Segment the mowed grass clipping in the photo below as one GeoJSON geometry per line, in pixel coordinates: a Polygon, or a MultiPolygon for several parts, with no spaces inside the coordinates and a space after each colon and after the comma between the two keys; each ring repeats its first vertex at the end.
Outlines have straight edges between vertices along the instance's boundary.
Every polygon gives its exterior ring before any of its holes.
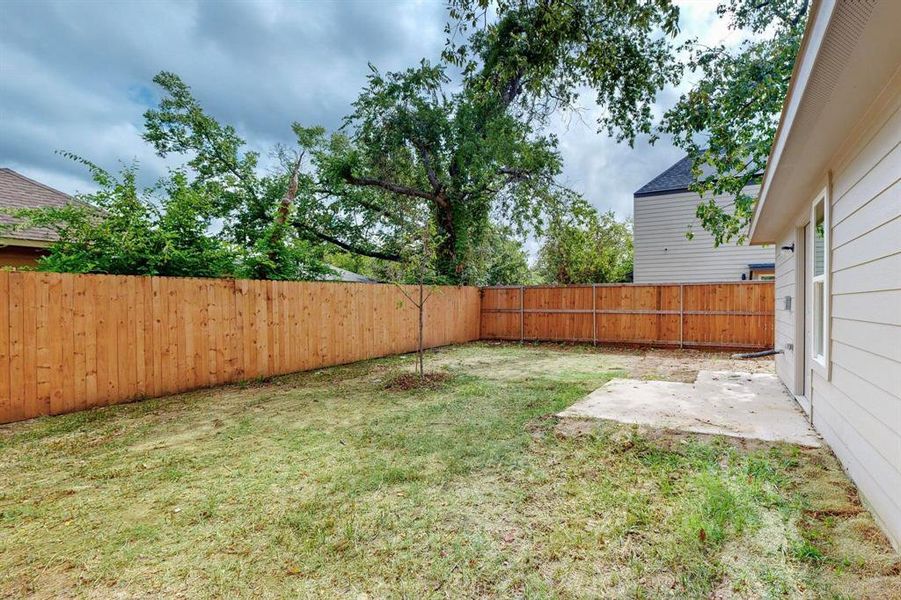
{"type": "Polygon", "coordinates": [[[829,452],[776,444],[745,444],[725,439],[647,431],[613,424],[559,422],[552,415],[629,368],[625,355],[590,349],[473,344],[430,352],[427,367],[450,375],[437,385],[412,390],[386,390],[386,384],[412,367],[412,357],[399,357],[0,427],[0,595],[7,597],[317,597],[700,597],[893,597],[901,587],[900,563],[829,452]]]}

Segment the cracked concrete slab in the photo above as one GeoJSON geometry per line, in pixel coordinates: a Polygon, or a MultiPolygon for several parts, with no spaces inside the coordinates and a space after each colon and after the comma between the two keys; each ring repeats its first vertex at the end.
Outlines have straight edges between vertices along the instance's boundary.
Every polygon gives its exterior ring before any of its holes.
{"type": "Polygon", "coordinates": [[[751,373],[701,370],[694,383],[624,379],[614,379],[559,414],[560,417],[605,419],[626,423],[691,432],[773,441],[780,441],[814,447],[821,446],[820,438],[810,426],[806,417],[775,375],[766,373],[751,373]]]}

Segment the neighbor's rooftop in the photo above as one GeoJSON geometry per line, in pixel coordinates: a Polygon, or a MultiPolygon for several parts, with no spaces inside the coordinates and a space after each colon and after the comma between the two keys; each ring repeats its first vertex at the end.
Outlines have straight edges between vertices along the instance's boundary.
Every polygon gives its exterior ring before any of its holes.
{"type": "MultiPolygon", "coordinates": [[[[661,173],[634,193],[635,198],[687,192],[695,180],[692,170],[692,161],[690,157],[686,156],[661,173]]],[[[705,163],[702,167],[702,173],[706,176],[714,172],[713,168],[705,163]]]]}
{"type": "MultiPolygon", "coordinates": [[[[71,201],[71,197],[67,194],[24,176],[9,168],[0,168],[0,210],[13,209],[52,207],[62,207],[71,201]]],[[[0,238],[39,242],[35,245],[47,245],[59,238],[52,229],[46,228],[32,227],[27,229],[4,231],[0,232],[0,238]]],[[[17,220],[7,214],[0,213],[0,225],[16,224],[17,220]]]]}
{"type": "Polygon", "coordinates": [[[687,191],[689,186],[694,180],[691,170],[692,164],[690,157],[686,156],[680,160],[646,184],[634,193],[635,198],[670,193],[687,191]]]}

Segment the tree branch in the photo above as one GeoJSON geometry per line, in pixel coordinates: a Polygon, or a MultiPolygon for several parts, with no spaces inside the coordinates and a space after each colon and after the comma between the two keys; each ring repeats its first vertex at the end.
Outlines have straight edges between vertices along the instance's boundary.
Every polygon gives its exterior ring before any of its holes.
{"type": "Polygon", "coordinates": [[[302,223],[296,222],[295,227],[303,230],[323,241],[328,242],[352,253],[393,262],[401,262],[402,257],[398,254],[365,249],[348,243],[312,228],[302,223]]]}
{"type": "Polygon", "coordinates": [[[791,26],[794,27],[798,24],[801,18],[806,14],[809,3],[809,0],[804,0],[801,5],[798,11],[794,17],[791,21],[791,26]]]}
{"type": "MultiPolygon", "coordinates": [[[[403,220],[401,216],[391,212],[385,208],[376,204],[360,198],[354,198],[352,202],[368,210],[370,210],[392,221],[397,224],[401,224],[403,220]]],[[[336,197],[342,195],[342,193],[326,188],[316,188],[314,192],[336,197]]]]}
{"type": "MultiPolygon", "coordinates": [[[[396,282],[392,282],[398,289],[416,308],[420,309],[423,307],[413,299],[404,289],[402,284],[396,282]]],[[[424,306],[424,301],[423,304],[424,306]]]]}
{"type": "Polygon", "coordinates": [[[523,181],[531,179],[532,173],[521,169],[517,169],[510,167],[502,167],[498,169],[498,173],[508,177],[508,183],[518,181],[523,181]]]}
{"type": "Polygon", "coordinates": [[[304,156],[304,152],[301,152],[296,161],[290,174],[289,186],[280,202],[276,222],[280,225],[284,225],[287,221],[290,209],[296,197],[299,184],[299,176],[300,170],[304,156]]]}
{"type": "Polygon", "coordinates": [[[376,187],[401,195],[426,199],[431,201],[435,201],[435,195],[418,189],[375,178],[363,177],[359,178],[349,174],[344,176],[345,181],[353,185],[372,187],[376,187]]]}
{"type": "Polygon", "coordinates": [[[427,175],[429,181],[432,186],[433,190],[436,195],[440,195],[442,191],[443,187],[438,177],[432,164],[428,149],[422,144],[414,142],[414,146],[419,154],[427,175]]]}

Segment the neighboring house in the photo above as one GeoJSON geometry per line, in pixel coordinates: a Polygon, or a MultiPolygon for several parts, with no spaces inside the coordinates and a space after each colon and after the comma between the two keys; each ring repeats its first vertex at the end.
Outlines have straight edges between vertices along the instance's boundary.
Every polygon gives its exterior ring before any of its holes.
{"type": "MultiPolygon", "coordinates": [[[[24,176],[8,168],[0,168],[0,210],[8,209],[32,208],[65,205],[71,200],[70,196],[24,176]]],[[[46,248],[57,239],[55,232],[46,228],[30,228],[21,230],[0,230],[0,267],[34,267],[39,258],[47,253],[46,248]]],[[[16,220],[0,211],[0,226],[14,224],[16,220]]]]}
{"type": "Polygon", "coordinates": [[[329,265],[332,270],[335,271],[335,275],[325,275],[322,279],[329,281],[354,282],[361,283],[378,283],[377,281],[365,276],[342,268],[329,265]]]}
{"type": "Polygon", "coordinates": [[[751,243],[776,245],[776,346],[785,353],[777,356],[776,371],[838,457],[896,548],[901,540],[901,32],[901,1],[862,2],[821,0],[813,4],[750,230],[751,243]]]}
{"type": "MultiPolygon", "coordinates": [[[[685,157],[634,193],[634,283],[731,281],[771,278],[774,270],[774,250],[770,248],[759,248],[729,244],[714,247],[713,237],[701,227],[696,218],[696,207],[702,200],[698,194],[687,189],[693,180],[690,159],[685,157]],[[693,234],[692,240],[685,237],[689,229],[693,234]]],[[[727,195],[716,199],[724,205],[732,201],[727,195]]],[[[745,189],[749,194],[756,195],[758,186],[751,186],[745,189]]]]}

